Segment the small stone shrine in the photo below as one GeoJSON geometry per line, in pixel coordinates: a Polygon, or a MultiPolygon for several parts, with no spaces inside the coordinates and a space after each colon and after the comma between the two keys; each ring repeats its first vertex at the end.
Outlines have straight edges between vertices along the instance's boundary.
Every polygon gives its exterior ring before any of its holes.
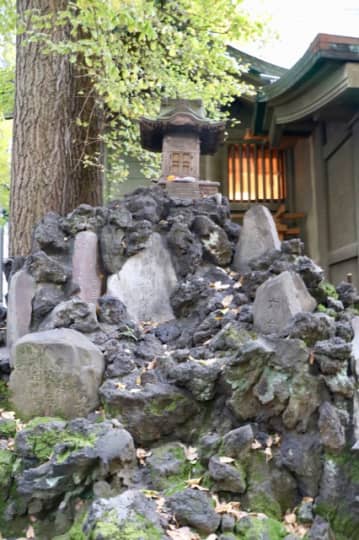
{"type": "Polygon", "coordinates": [[[155,152],[162,152],[162,176],[159,183],[172,197],[195,199],[212,195],[218,192],[219,182],[213,182],[200,179],[200,155],[210,155],[216,152],[224,137],[225,122],[217,122],[209,120],[205,116],[202,100],[172,99],[167,98],[162,101],[160,116],[156,119],[140,118],[141,144],[144,149],[155,152]]]}

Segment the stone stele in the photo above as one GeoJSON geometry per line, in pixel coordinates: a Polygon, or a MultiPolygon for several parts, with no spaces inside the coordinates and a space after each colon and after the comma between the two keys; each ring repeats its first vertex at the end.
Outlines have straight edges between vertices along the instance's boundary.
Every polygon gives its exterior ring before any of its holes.
{"type": "Polygon", "coordinates": [[[21,337],[30,331],[30,327],[32,311],[32,302],[35,292],[35,281],[33,277],[28,274],[25,270],[21,269],[12,276],[8,296],[7,327],[7,345],[10,351],[13,344],[21,337]]]}
{"type": "Polygon", "coordinates": [[[75,237],[73,257],[72,261],[73,273],[73,281],[78,284],[80,288],[79,297],[84,301],[90,303],[95,303],[101,294],[101,281],[98,270],[98,244],[96,232],[88,231],[81,231],[75,237]]]}
{"type": "Polygon", "coordinates": [[[58,416],[68,419],[85,416],[98,406],[98,389],[101,382],[104,370],[104,361],[103,356],[99,349],[82,334],[72,329],[57,329],[24,335],[14,344],[13,349],[14,368],[10,378],[13,406],[24,419],[36,416],[58,416]]]}
{"type": "Polygon", "coordinates": [[[271,213],[265,206],[259,205],[253,205],[245,214],[243,220],[243,224],[238,242],[236,247],[234,259],[234,265],[235,269],[243,273],[249,271],[249,263],[257,259],[263,255],[268,251],[275,250],[280,250],[281,245],[274,220],[271,213]]]}
{"type": "Polygon", "coordinates": [[[119,272],[109,277],[107,293],[120,299],[126,306],[130,317],[136,321],[147,321],[162,322],[173,319],[174,315],[170,303],[170,296],[177,284],[177,279],[170,255],[158,233],[153,233],[147,242],[146,248],[128,259],[119,272]]]}
{"type": "Polygon", "coordinates": [[[265,281],[257,290],[253,308],[254,325],[256,329],[263,333],[267,334],[279,332],[285,327],[293,316],[300,312],[312,312],[316,306],[316,301],[309,293],[303,281],[299,275],[293,272],[285,271],[278,275],[265,281]]]}

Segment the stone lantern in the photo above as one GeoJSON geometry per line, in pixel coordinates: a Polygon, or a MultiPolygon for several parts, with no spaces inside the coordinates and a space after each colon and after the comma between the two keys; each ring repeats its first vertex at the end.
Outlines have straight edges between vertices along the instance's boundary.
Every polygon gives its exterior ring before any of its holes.
{"type": "Polygon", "coordinates": [[[147,151],[162,152],[162,176],[159,182],[171,195],[183,198],[198,198],[213,194],[218,192],[219,183],[201,180],[199,171],[200,163],[200,155],[210,155],[215,153],[224,139],[225,122],[215,122],[206,118],[201,100],[175,99],[162,99],[160,114],[157,119],[150,119],[142,117],[140,121],[141,144],[147,151]]]}

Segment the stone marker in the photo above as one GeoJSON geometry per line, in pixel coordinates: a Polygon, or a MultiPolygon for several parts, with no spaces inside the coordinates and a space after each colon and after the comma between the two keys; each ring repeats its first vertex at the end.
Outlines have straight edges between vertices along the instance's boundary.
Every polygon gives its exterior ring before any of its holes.
{"type": "Polygon", "coordinates": [[[254,327],[265,334],[280,332],[289,322],[294,315],[300,312],[312,312],[316,306],[316,301],[309,293],[303,281],[299,275],[293,272],[285,271],[278,275],[265,281],[257,290],[255,300],[253,306],[254,327]]]}
{"type": "Polygon", "coordinates": [[[38,416],[59,416],[67,419],[85,416],[98,406],[98,389],[101,382],[104,369],[103,353],[82,334],[72,329],[56,329],[25,335],[13,345],[14,370],[10,378],[13,405],[22,417],[27,418],[38,416]]]}
{"type": "Polygon", "coordinates": [[[119,298],[126,306],[130,317],[136,321],[147,321],[162,322],[175,318],[170,303],[170,296],[177,284],[177,279],[170,255],[158,233],[153,233],[146,244],[146,248],[128,259],[123,266],[120,272],[109,277],[108,282],[107,294],[119,298]]]}
{"type": "Polygon", "coordinates": [[[257,259],[263,255],[268,251],[275,250],[280,250],[281,246],[274,220],[270,211],[265,206],[259,205],[254,205],[244,214],[243,224],[238,242],[236,247],[234,259],[234,268],[241,272],[247,272],[249,269],[249,263],[257,259]]]}
{"type": "Polygon", "coordinates": [[[21,337],[30,331],[30,327],[32,311],[32,302],[35,292],[35,281],[33,277],[28,274],[25,270],[21,269],[12,276],[8,296],[7,327],[7,345],[10,351],[13,344],[21,337]]]}
{"type": "Polygon", "coordinates": [[[101,294],[101,281],[98,270],[98,255],[97,234],[91,231],[82,231],[76,234],[74,245],[74,249],[72,261],[73,271],[73,281],[79,285],[80,289],[78,295],[83,301],[88,302],[95,303],[101,294]]]}

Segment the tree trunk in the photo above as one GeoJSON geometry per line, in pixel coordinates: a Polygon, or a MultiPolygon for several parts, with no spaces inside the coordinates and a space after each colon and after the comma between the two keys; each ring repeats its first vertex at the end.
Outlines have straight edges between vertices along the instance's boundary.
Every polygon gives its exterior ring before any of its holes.
{"type": "MultiPolygon", "coordinates": [[[[84,168],[81,158],[89,154],[99,152],[98,121],[92,96],[85,102],[87,94],[90,90],[90,84],[86,77],[75,77],[82,70],[70,63],[67,57],[63,55],[43,53],[44,46],[41,42],[24,43],[27,37],[26,32],[17,37],[16,82],[15,107],[13,129],[12,172],[10,202],[10,255],[27,255],[31,249],[33,228],[47,212],[54,211],[64,215],[81,203],[96,205],[101,204],[101,172],[93,167],[84,168]],[[76,118],[81,110],[81,121],[90,121],[90,127],[85,129],[76,125],[76,118]],[[84,150],[83,136],[90,142],[84,150]],[[84,86],[85,94],[79,95],[80,85],[84,86]]],[[[67,7],[68,0],[17,0],[17,12],[21,18],[25,11],[34,8],[44,13],[54,13],[67,7]]],[[[52,39],[57,41],[69,38],[69,29],[53,25],[51,32],[52,39]]]]}

